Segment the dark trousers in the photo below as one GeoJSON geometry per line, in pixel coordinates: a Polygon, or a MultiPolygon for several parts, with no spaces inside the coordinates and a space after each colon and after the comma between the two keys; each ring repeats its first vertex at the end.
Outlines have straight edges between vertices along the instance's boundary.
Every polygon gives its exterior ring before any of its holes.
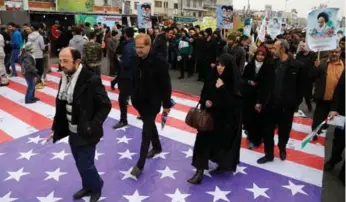
{"type": "Polygon", "coordinates": [[[127,122],[127,108],[129,97],[131,94],[132,85],[131,84],[131,80],[129,79],[120,79],[119,82],[118,86],[119,90],[119,99],[118,97],[120,109],[121,114],[120,121],[127,122]]]}
{"type": "Polygon", "coordinates": [[[211,151],[211,143],[215,137],[212,133],[208,132],[198,132],[196,138],[194,145],[193,151],[192,164],[197,170],[208,170],[209,168],[209,162],[211,151]]]}
{"type": "Polygon", "coordinates": [[[152,115],[140,114],[141,117],[143,122],[142,137],[141,145],[140,150],[140,155],[139,159],[137,163],[137,167],[140,169],[143,169],[145,164],[146,158],[149,151],[150,143],[152,144],[153,149],[157,151],[161,151],[162,149],[157,129],[155,123],[155,121],[156,115],[152,115]]]}
{"type": "Polygon", "coordinates": [[[9,74],[11,73],[10,67],[10,63],[11,53],[6,53],[4,61],[4,64],[6,69],[6,73],[9,74]]]}
{"type": "Polygon", "coordinates": [[[27,85],[27,88],[25,97],[25,101],[27,102],[32,101],[35,97],[35,76],[31,74],[25,74],[24,77],[26,81],[27,85]]]}
{"type": "Polygon", "coordinates": [[[16,68],[15,65],[16,63],[20,63],[19,57],[20,51],[19,49],[13,49],[11,53],[10,61],[9,65],[10,64],[12,70],[12,74],[13,76],[17,76],[16,68]]]}
{"type": "Polygon", "coordinates": [[[342,154],[345,148],[345,129],[337,128],[335,128],[334,135],[332,151],[331,157],[329,161],[330,163],[335,164],[339,163],[342,159],[342,154]]]}
{"type": "Polygon", "coordinates": [[[44,62],[43,58],[37,58],[35,59],[36,63],[36,67],[38,76],[37,83],[43,82],[41,81],[44,70],[44,62]]]}
{"type": "Polygon", "coordinates": [[[291,129],[294,115],[294,107],[290,109],[280,107],[276,108],[268,106],[268,107],[263,110],[263,116],[264,114],[263,121],[263,132],[264,140],[265,154],[267,158],[273,158],[274,156],[274,137],[276,125],[278,126],[278,133],[279,139],[278,146],[281,151],[284,151],[288,142],[291,129]]]}
{"type": "Polygon", "coordinates": [[[179,64],[180,73],[180,77],[184,77],[185,76],[185,72],[187,69],[189,64],[189,60],[188,56],[182,56],[182,59],[179,61],[178,66],[179,64]]]}
{"type": "Polygon", "coordinates": [[[258,147],[262,142],[262,136],[263,138],[262,129],[262,118],[263,120],[262,114],[255,111],[255,105],[251,98],[246,98],[244,99],[248,99],[243,101],[243,121],[244,129],[248,131],[248,140],[253,144],[258,147]]]}
{"type": "Polygon", "coordinates": [[[330,111],[331,103],[330,101],[318,100],[316,102],[316,106],[315,111],[313,117],[312,130],[316,129],[319,124],[320,124],[327,118],[330,111]]]}
{"type": "Polygon", "coordinates": [[[70,145],[72,154],[75,160],[76,165],[82,180],[82,184],[84,189],[88,189],[92,191],[93,192],[101,192],[103,185],[103,181],[99,175],[94,162],[95,157],[96,145],[94,146],[80,144],[80,137],[76,134],[71,134],[69,138],[70,145]]]}

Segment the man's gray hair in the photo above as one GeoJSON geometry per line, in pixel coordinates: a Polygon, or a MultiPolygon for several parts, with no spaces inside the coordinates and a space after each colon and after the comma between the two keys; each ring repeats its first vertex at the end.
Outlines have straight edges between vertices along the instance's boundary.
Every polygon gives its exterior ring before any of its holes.
{"type": "Polygon", "coordinates": [[[286,54],[290,49],[290,45],[288,41],[283,39],[279,39],[281,40],[277,40],[281,42],[280,45],[282,49],[283,47],[286,51],[286,54]]]}

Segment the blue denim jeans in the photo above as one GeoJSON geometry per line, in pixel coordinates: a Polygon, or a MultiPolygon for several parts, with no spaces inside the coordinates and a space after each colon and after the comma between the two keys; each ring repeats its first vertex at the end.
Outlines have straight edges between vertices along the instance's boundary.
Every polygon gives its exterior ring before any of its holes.
{"type": "Polygon", "coordinates": [[[31,74],[28,74],[24,75],[24,77],[27,83],[27,89],[25,97],[25,102],[29,102],[33,100],[35,97],[35,76],[31,74]]]}
{"type": "Polygon", "coordinates": [[[20,50],[18,49],[13,49],[11,53],[10,64],[12,70],[12,74],[13,76],[17,76],[16,68],[15,65],[16,63],[20,63],[19,58],[20,50]]]}

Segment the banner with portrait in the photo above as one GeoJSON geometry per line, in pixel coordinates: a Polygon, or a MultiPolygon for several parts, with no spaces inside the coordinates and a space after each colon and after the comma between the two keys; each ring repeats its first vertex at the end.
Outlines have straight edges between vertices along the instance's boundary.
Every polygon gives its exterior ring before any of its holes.
{"type": "Polygon", "coordinates": [[[233,6],[231,5],[216,5],[217,23],[217,28],[222,29],[233,29],[233,6]]]}
{"type": "Polygon", "coordinates": [[[152,24],[151,15],[152,11],[151,6],[153,5],[149,2],[147,3],[142,3],[137,5],[137,11],[138,17],[137,15],[138,21],[138,28],[143,28],[145,29],[152,28],[152,24]]]}
{"type": "Polygon", "coordinates": [[[251,34],[252,27],[253,21],[251,17],[250,19],[246,19],[244,22],[244,26],[243,29],[244,31],[243,30],[243,35],[249,36],[250,38],[251,34]]]}
{"type": "Polygon", "coordinates": [[[267,30],[267,34],[271,36],[272,39],[274,39],[279,35],[281,34],[281,30],[282,20],[281,18],[273,17],[275,18],[271,18],[266,26],[267,30]]]}
{"type": "Polygon", "coordinates": [[[308,22],[306,36],[307,43],[310,49],[315,52],[322,51],[334,50],[337,46],[337,17],[339,9],[337,8],[321,8],[323,9],[318,9],[311,11],[308,15],[308,22]]]}

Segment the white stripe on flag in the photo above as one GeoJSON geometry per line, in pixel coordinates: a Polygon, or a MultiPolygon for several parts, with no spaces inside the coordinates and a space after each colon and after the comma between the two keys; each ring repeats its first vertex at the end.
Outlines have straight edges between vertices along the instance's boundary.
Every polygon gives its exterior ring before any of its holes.
{"type": "Polygon", "coordinates": [[[0,109],[0,119],[1,119],[0,123],[0,127],[2,131],[14,138],[19,138],[35,132],[38,130],[29,125],[21,120],[6,112],[0,109]]]}

